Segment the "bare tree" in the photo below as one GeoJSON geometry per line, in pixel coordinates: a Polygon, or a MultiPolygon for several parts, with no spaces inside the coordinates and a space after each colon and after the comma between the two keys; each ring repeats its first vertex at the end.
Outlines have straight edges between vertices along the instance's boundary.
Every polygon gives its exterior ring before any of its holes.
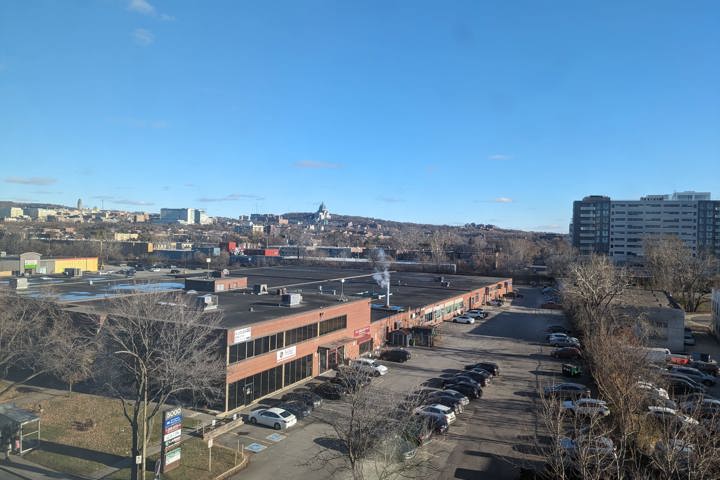
{"type": "Polygon", "coordinates": [[[412,427],[429,428],[413,411],[417,403],[414,399],[404,403],[394,393],[371,384],[367,373],[351,367],[346,367],[339,370],[339,387],[347,392],[341,401],[334,404],[336,408],[324,410],[318,419],[328,426],[328,445],[309,464],[315,469],[329,470],[334,476],[346,472],[355,480],[361,480],[369,477],[384,480],[399,478],[424,478],[436,468],[429,456],[419,453],[412,458],[404,458],[407,449],[417,447],[409,432],[412,427]]]}
{"type": "Polygon", "coordinates": [[[20,296],[4,291],[0,291],[0,369],[4,377],[11,368],[26,373],[0,391],[1,395],[18,385],[25,383],[43,374],[52,374],[64,380],[69,381],[68,372],[73,372],[73,382],[85,379],[89,371],[87,361],[92,358],[94,339],[58,305],[49,301],[20,296]],[[72,347],[78,347],[73,352],[72,347]]]}
{"type": "Polygon", "coordinates": [[[576,321],[585,322],[580,328],[588,332],[591,328],[604,322],[610,316],[610,307],[614,299],[624,292],[628,284],[627,272],[623,269],[616,267],[606,256],[592,255],[590,257],[569,265],[567,277],[562,282],[562,293],[565,305],[576,316],[576,321]]]}
{"type": "Polygon", "coordinates": [[[533,242],[525,238],[508,238],[499,243],[500,252],[498,260],[498,269],[508,272],[518,272],[528,266],[539,252],[537,245],[533,242]]]}
{"type": "Polygon", "coordinates": [[[98,370],[99,379],[111,394],[120,400],[124,414],[130,425],[132,436],[132,459],[141,454],[143,461],[132,473],[132,480],[141,479],[146,453],[145,449],[156,414],[171,398],[179,401],[184,394],[209,401],[220,392],[224,376],[224,329],[219,328],[220,316],[217,311],[203,312],[192,303],[193,298],[180,294],[150,294],[146,295],[131,295],[114,299],[109,306],[109,314],[100,331],[102,348],[98,370]]]}
{"type": "Polygon", "coordinates": [[[707,298],[712,288],[714,277],[718,270],[718,263],[713,256],[704,251],[693,254],[692,250],[677,236],[656,237],[645,240],[644,249],[647,267],[655,287],[666,291],[678,299],[687,312],[695,312],[707,298]]]}

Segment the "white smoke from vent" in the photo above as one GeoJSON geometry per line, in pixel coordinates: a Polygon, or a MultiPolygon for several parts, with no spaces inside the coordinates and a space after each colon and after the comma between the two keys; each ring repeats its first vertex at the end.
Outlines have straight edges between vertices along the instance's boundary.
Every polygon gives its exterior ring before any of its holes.
{"type": "Polygon", "coordinates": [[[380,287],[385,288],[389,286],[390,282],[390,275],[388,269],[390,262],[388,261],[382,248],[371,250],[370,260],[375,270],[373,277],[380,287]]]}

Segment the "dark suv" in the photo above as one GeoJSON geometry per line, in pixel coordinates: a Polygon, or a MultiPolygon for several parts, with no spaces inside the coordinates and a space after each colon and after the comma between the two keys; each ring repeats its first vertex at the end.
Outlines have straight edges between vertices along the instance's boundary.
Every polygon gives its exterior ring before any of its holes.
{"type": "Polygon", "coordinates": [[[398,348],[384,351],[380,355],[380,359],[385,360],[396,362],[404,362],[408,361],[411,357],[410,352],[406,350],[398,348]]]}

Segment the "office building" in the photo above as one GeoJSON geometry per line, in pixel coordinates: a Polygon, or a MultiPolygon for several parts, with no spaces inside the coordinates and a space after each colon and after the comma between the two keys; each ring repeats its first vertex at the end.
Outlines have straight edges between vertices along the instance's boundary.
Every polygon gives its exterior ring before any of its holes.
{"type": "Polygon", "coordinates": [[[195,210],[191,208],[161,208],[160,212],[159,223],[170,223],[195,224],[195,210]]]}
{"type": "Polygon", "coordinates": [[[669,195],[647,195],[638,200],[612,200],[608,197],[600,196],[589,196],[580,201],[574,202],[571,241],[583,256],[591,253],[608,254],[615,263],[638,265],[643,264],[644,244],[647,239],[669,236],[677,236],[695,253],[704,250],[717,255],[720,251],[720,201],[711,200],[709,192],[676,192],[669,195]]]}

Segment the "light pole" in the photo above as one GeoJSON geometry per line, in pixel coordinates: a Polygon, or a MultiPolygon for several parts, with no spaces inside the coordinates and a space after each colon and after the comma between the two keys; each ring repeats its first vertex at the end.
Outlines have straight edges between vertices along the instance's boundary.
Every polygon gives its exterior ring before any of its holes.
{"type": "Polygon", "coordinates": [[[345,279],[343,278],[339,281],[341,281],[341,300],[344,300],[344,287],[345,279]]]}
{"type": "Polygon", "coordinates": [[[210,267],[211,259],[209,256],[207,259],[206,257],[207,269],[207,277],[209,280],[210,276],[210,267]]]}

